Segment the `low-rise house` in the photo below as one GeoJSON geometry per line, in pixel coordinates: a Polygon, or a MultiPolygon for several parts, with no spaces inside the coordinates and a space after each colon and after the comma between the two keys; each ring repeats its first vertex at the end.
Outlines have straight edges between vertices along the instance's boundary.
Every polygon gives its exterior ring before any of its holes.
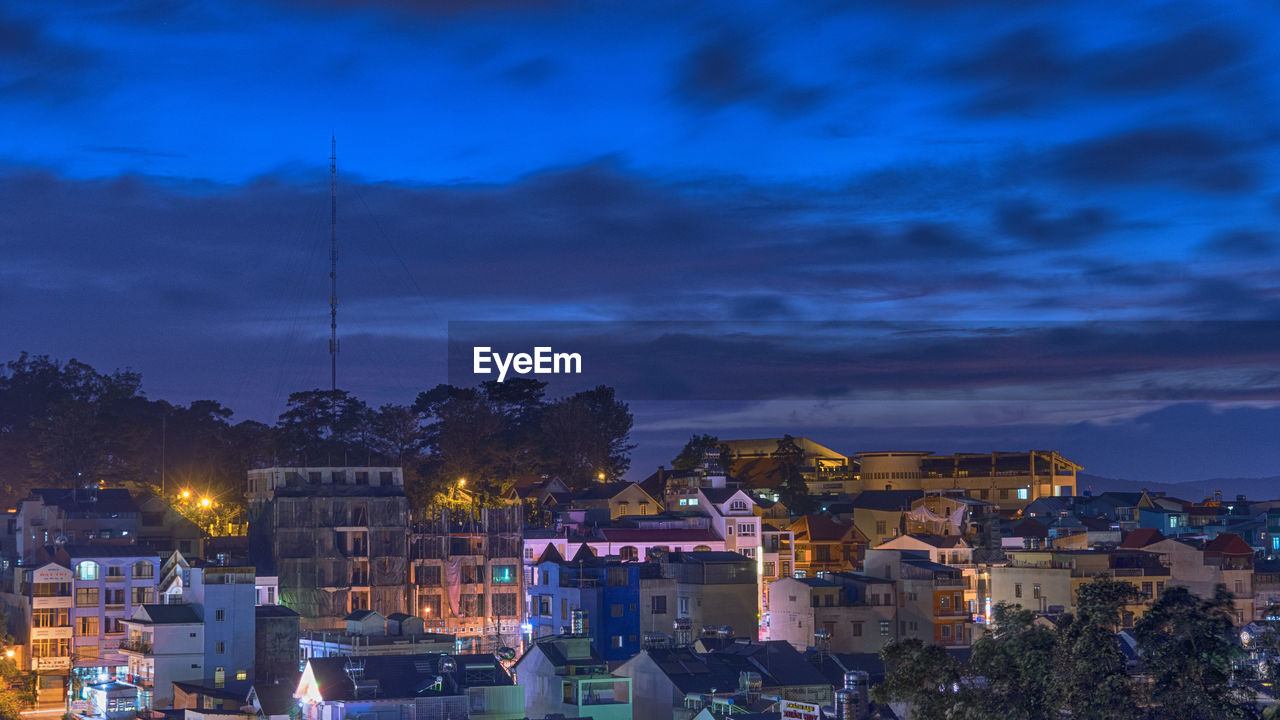
{"type": "Polygon", "coordinates": [[[632,720],[632,679],[608,673],[604,658],[593,649],[591,637],[569,635],[538,638],[514,666],[515,676],[524,693],[525,708],[529,717],[539,718],[552,715],[587,718],[594,720],[632,720]]]}
{"type": "Polygon", "coordinates": [[[306,664],[295,693],[303,720],[344,720],[371,717],[403,717],[406,711],[412,713],[409,717],[468,718],[475,720],[514,720],[526,717],[523,689],[516,685],[493,654],[469,655],[422,654],[377,656],[358,658],[313,658],[306,664]]]}
{"type": "Polygon", "coordinates": [[[972,641],[972,620],[965,602],[965,580],[963,570],[934,562],[921,552],[875,548],[866,552],[866,574],[896,581],[898,594],[897,637],[902,638],[919,638],[926,642],[946,647],[969,645],[972,641]]]}
{"type": "Polygon", "coordinates": [[[867,538],[856,525],[839,525],[826,515],[808,515],[798,519],[788,528],[794,537],[795,549],[795,559],[794,576],[799,577],[816,577],[821,573],[859,570],[861,566],[863,552],[867,546],[867,538]]]}
{"type": "Polygon", "coordinates": [[[1242,626],[1253,620],[1254,606],[1253,588],[1254,560],[1253,549],[1238,536],[1228,533],[1223,533],[1208,542],[1171,538],[1165,538],[1147,545],[1142,549],[1159,554],[1162,563],[1170,569],[1169,584],[1181,586],[1202,597],[1212,597],[1218,584],[1223,584],[1235,595],[1236,624],[1242,626]]]}
{"type": "Polygon", "coordinates": [[[759,592],[756,562],[735,552],[693,552],[672,553],[659,560],[662,576],[676,579],[676,617],[688,618],[694,629],[710,625],[733,627],[735,636],[757,638],[760,624],[758,613],[757,598],[759,592]]]}
{"type": "Polygon", "coordinates": [[[905,515],[911,511],[913,504],[924,496],[923,491],[917,490],[864,490],[852,499],[852,521],[866,539],[869,546],[874,547],[905,532],[905,515]]]}
{"type": "Polygon", "coordinates": [[[706,707],[717,704],[715,700],[734,696],[743,691],[820,705],[832,703],[832,688],[825,678],[788,643],[779,641],[752,643],[739,640],[718,651],[701,653],[688,648],[646,648],[615,671],[616,675],[632,678],[634,690],[634,717],[649,720],[690,720],[706,707]]]}
{"type": "Polygon", "coordinates": [[[1264,560],[1255,560],[1253,583],[1255,608],[1254,613],[1254,619],[1268,621],[1280,619],[1280,560],[1264,560]]]}
{"type": "Polygon", "coordinates": [[[74,489],[58,488],[33,488],[27,497],[17,503],[15,514],[15,549],[18,558],[28,560],[33,559],[40,549],[57,544],[81,545],[102,540],[136,539],[138,535],[138,507],[130,493],[125,489],[87,487],[74,489]]]}
{"type": "Polygon", "coordinates": [[[773,605],[769,617],[769,639],[787,641],[798,650],[814,647],[831,652],[850,653],[876,653],[897,636],[896,628],[897,602],[895,582],[859,573],[830,573],[821,578],[790,578],[777,580],[773,586],[773,605]]]}
{"type": "Polygon", "coordinates": [[[990,599],[993,607],[1002,603],[1042,613],[1062,613],[1073,606],[1073,577],[1074,559],[1069,553],[1042,551],[1012,551],[1008,552],[1008,561],[1005,565],[990,567],[990,599]]]}
{"type": "Polygon", "coordinates": [[[255,631],[254,654],[255,682],[264,683],[281,683],[287,685],[291,690],[295,687],[299,672],[300,632],[300,616],[294,611],[282,605],[257,605],[255,609],[255,631]]]}
{"type": "Polygon", "coordinates": [[[389,618],[370,610],[351,612],[346,618],[346,628],[342,630],[300,632],[295,647],[295,654],[300,647],[303,662],[310,658],[347,656],[358,657],[378,655],[409,655],[429,653],[447,653],[456,651],[456,637],[451,634],[426,632],[423,619],[401,613],[393,613],[389,618]]]}
{"type": "Polygon", "coordinates": [[[634,515],[654,515],[663,511],[664,505],[662,501],[651,496],[639,484],[625,481],[619,481],[593,485],[587,489],[574,495],[570,505],[578,508],[607,510],[609,519],[613,519],[634,515]]]}
{"type": "Polygon", "coordinates": [[[972,563],[973,548],[959,535],[942,535],[919,533],[898,536],[877,547],[884,549],[909,550],[922,553],[939,564],[960,565],[967,565],[972,563]]]}
{"type": "Polygon", "coordinates": [[[120,644],[120,650],[127,660],[127,680],[137,687],[137,707],[142,710],[174,707],[173,682],[198,681],[206,676],[204,633],[204,622],[193,605],[185,604],[147,604],[138,608],[125,623],[128,638],[120,644]]]}
{"type": "Polygon", "coordinates": [[[584,545],[597,557],[616,556],[624,560],[647,560],[664,553],[697,550],[724,551],[726,543],[710,526],[709,518],[703,515],[672,516],[664,515],[646,519],[630,518],[623,524],[605,527],[582,526],[575,528],[528,530],[523,535],[523,560],[527,570],[553,546],[561,558],[573,558],[584,545]]]}

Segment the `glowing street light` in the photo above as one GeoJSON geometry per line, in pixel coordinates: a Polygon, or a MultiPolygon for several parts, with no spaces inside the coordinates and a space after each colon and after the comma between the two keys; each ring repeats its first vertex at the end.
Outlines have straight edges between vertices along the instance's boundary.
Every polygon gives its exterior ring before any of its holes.
{"type": "Polygon", "coordinates": [[[183,490],[181,493],[181,497],[184,499],[189,499],[191,494],[189,490],[183,490]]]}
{"type": "Polygon", "coordinates": [[[606,478],[606,474],[603,472],[599,472],[597,476],[598,480],[604,481],[606,478]]]}
{"type": "Polygon", "coordinates": [[[211,507],[212,502],[210,498],[206,497],[202,497],[200,500],[200,506],[207,509],[207,508],[211,507]]]}
{"type": "Polygon", "coordinates": [[[458,482],[458,485],[460,488],[465,486],[466,482],[466,478],[460,478],[458,482]]]}

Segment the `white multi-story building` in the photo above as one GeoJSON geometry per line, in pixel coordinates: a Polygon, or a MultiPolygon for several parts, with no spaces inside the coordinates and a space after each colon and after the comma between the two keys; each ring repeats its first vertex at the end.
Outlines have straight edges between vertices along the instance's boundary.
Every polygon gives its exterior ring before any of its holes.
{"type": "Polygon", "coordinates": [[[127,680],[138,687],[138,708],[144,710],[173,707],[173,681],[197,681],[205,677],[205,649],[204,622],[191,604],[160,605],[148,603],[138,608],[130,619],[124,622],[129,636],[119,647],[128,660],[127,680]]]}

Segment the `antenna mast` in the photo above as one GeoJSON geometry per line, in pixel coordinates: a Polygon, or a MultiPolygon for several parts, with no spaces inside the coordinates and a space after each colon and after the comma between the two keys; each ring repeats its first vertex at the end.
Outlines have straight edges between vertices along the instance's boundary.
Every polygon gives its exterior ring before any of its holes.
{"type": "Polygon", "coordinates": [[[331,135],[330,178],[331,200],[331,240],[330,251],[331,269],[329,274],[331,281],[330,311],[331,319],[331,337],[329,343],[329,351],[331,358],[331,389],[336,392],[336,363],[339,347],[337,335],[337,291],[336,274],[338,254],[337,249],[336,226],[336,137],[331,135]]]}

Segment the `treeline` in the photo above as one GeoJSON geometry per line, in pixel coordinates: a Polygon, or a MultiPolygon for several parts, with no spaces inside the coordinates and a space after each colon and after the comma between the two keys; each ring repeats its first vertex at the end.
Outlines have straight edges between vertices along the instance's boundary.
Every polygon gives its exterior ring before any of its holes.
{"type": "Polygon", "coordinates": [[[462,478],[483,503],[504,494],[520,476],[555,475],[573,487],[585,486],[601,475],[618,478],[629,466],[631,412],[606,386],[551,400],[545,396],[545,383],[520,378],[466,389],[442,384],[419,394],[412,404],[386,404],[374,409],[348,391],[309,390],[290,395],[287,408],[274,425],[253,421],[232,422],[233,410],[209,399],[183,405],[145,398],[139,372],[101,373],[75,359],[68,362],[23,353],[0,372],[0,501],[9,505],[36,486],[73,487],[99,482],[159,492],[162,475],[169,489],[191,487],[232,501],[243,495],[247,469],[275,465],[403,465],[409,492],[415,503],[427,503],[462,478]]]}
{"type": "MultiPolygon", "coordinates": [[[[995,607],[992,631],[974,643],[967,663],[940,647],[911,640],[893,642],[882,652],[888,675],[871,693],[878,702],[904,702],[911,706],[914,720],[1001,718],[1005,720],[1039,720],[1056,716],[1088,720],[1152,720],[1156,718],[1239,719],[1258,717],[1252,681],[1275,682],[1274,665],[1261,670],[1248,661],[1233,622],[1235,608],[1232,595],[1220,584],[1213,598],[1200,598],[1182,587],[1168,587],[1131,630],[1139,657],[1136,661],[1124,652],[1117,634],[1124,606],[1139,602],[1137,589],[1129,583],[1100,578],[1080,585],[1076,613],[1063,616],[1054,627],[1038,621],[1031,611],[1004,605],[995,607]]],[[[1275,658],[1277,634],[1273,630],[1260,642],[1269,643],[1270,657],[1275,658]]]]}

